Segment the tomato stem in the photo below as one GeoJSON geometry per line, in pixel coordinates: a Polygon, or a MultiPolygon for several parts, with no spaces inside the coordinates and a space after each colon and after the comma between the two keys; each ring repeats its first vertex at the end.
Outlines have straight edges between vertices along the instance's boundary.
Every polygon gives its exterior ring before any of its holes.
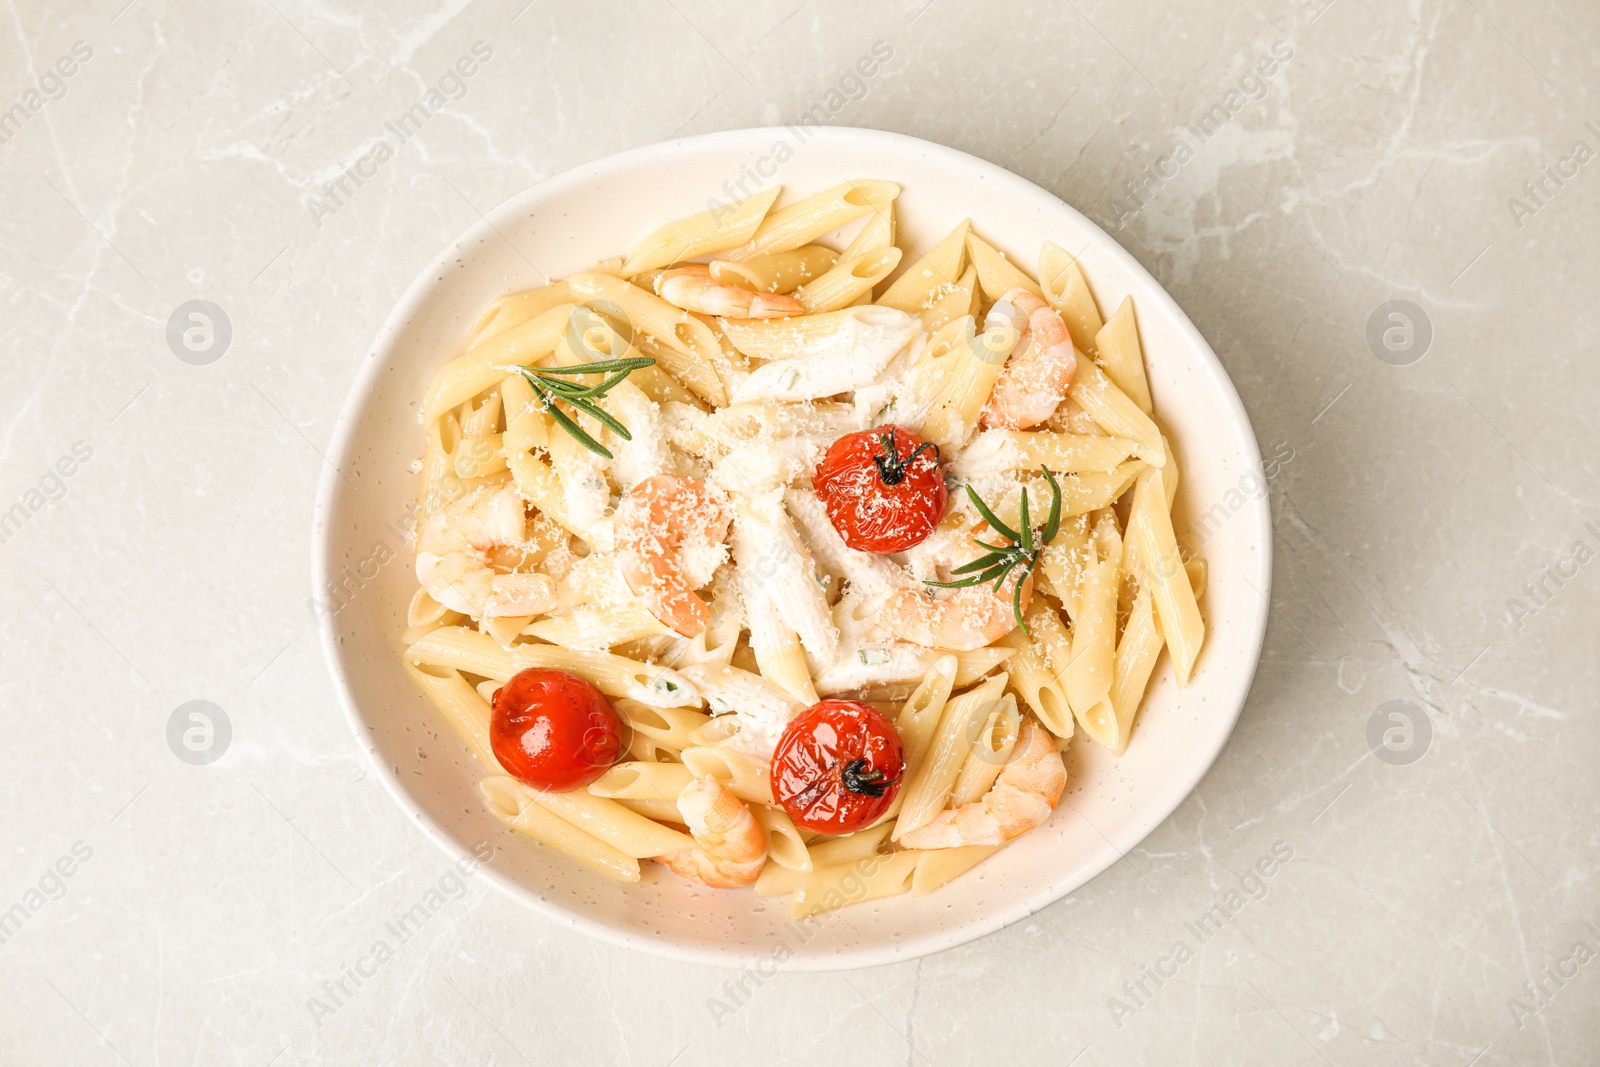
{"type": "Polygon", "coordinates": [[[888,789],[901,781],[899,776],[886,781],[883,771],[877,769],[865,770],[869,765],[867,759],[857,758],[847,762],[841,770],[841,781],[847,791],[861,795],[877,798],[883,797],[888,789]]]}
{"type": "Polygon", "coordinates": [[[898,485],[905,479],[910,465],[924,450],[932,448],[936,466],[940,461],[940,452],[936,443],[926,440],[902,460],[899,456],[894,430],[891,429],[878,436],[885,455],[873,456],[874,462],[883,483],[888,486],[898,485]]]}

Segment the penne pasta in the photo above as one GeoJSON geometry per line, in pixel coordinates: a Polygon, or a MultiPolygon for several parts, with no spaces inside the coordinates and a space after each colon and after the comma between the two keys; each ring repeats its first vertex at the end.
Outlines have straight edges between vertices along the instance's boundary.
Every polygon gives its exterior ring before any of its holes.
{"type": "Polygon", "coordinates": [[[498,772],[500,765],[493,752],[489,734],[491,715],[489,706],[457,670],[435,666],[420,666],[407,664],[407,673],[441,713],[485,768],[498,772]]]}
{"type": "Polygon", "coordinates": [[[555,814],[533,800],[534,791],[511,777],[497,776],[484,779],[479,785],[479,790],[490,812],[509,829],[529,837],[614,880],[631,883],[640,881],[639,862],[555,814]]]}
{"type": "Polygon", "coordinates": [[[879,205],[898,196],[899,186],[885,181],[849,181],[769,213],[748,242],[728,252],[724,258],[735,262],[790,250],[812,243],[818,238],[871,212],[879,205]]]}
{"type": "Polygon", "coordinates": [[[903,851],[884,856],[873,856],[856,862],[814,871],[804,877],[796,890],[787,913],[791,921],[851,904],[903,894],[909,890],[916,865],[916,852],[903,851]]]}
{"type": "Polygon", "coordinates": [[[975,845],[924,851],[908,851],[908,855],[915,855],[917,859],[911,885],[912,897],[920,897],[937,889],[969,870],[1000,849],[1001,846],[975,845]]]}
{"type": "Polygon", "coordinates": [[[1204,638],[1204,625],[1177,546],[1169,513],[1165,504],[1165,491],[1159,470],[1152,468],[1141,473],[1136,483],[1129,518],[1129,531],[1137,538],[1144,576],[1152,591],[1158,623],[1172,657],[1179,687],[1187,685],[1204,638]]]}
{"type": "Polygon", "coordinates": [[[813,870],[812,857],[789,815],[778,807],[756,804],[749,809],[766,834],[768,858],[773,862],[764,870],[782,870],[802,874],[813,870]]]}
{"type": "Polygon", "coordinates": [[[948,806],[955,810],[979,800],[990,790],[1014,748],[1022,724],[1015,696],[1007,692],[1001,699],[980,726],[971,742],[970,749],[953,785],[948,806]]]}
{"type": "Polygon", "coordinates": [[[631,761],[615,764],[587,787],[591,795],[621,800],[641,800],[674,801],[694,777],[683,763],[668,763],[649,761],[631,761]]]}
{"type": "Polygon", "coordinates": [[[807,245],[796,249],[771,255],[761,256],[742,261],[712,260],[709,273],[714,281],[764,293],[791,293],[825,275],[842,258],[836,253],[821,245],[807,245]]]}
{"type": "Polygon", "coordinates": [[[658,708],[694,707],[702,701],[692,685],[678,672],[606,653],[562,648],[558,646],[520,644],[510,649],[501,648],[492,638],[455,625],[434,631],[405,650],[410,663],[452,668],[502,681],[529,667],[564,669],[581,676],[607,695],[631,698],[658,708]]]}
{"type": "Polygon", "coordinates": [[[808,315],[848,307],[864,294],[868,293],[894,270],[901,257],[900,249],[889,247],[867,251],[842,259],[825,273],[795,290],[794,295],[808,315]]]}
{"type": "Polygon", "coordinates": [[[682,761],[696,777],[716,777],[738,798],[748,803],[770,805],[775,803],[771,788],[770,770],[767,766],[740,753],[723,748],[692,747],[682,751],[682,761]]]}
{"type": "Polygon", "coordinates": [[[1100,364],[1111,381],[1147,415],[1154,412],[1131,297],[1127,297],[1097,334],[1095,344],[1100,364]]]}
{"type": "Polygon", "coordinates": [[[549,792],[529,789],[534,801],[553,813],[628,856],[637,859],[663,855],[695,847],[695,840],[687,834],[660,824],[613,800],[597,796],[581,789],[568,792],[549,792]]]}
{"type": "Polygon", "coordinates": [[[424,420],[430,422],[451,409],[497,384],[506,374],[499,367],[507,365],[533,365],[548,357],[559,342],[575,304],[563,303],[550,308],[527,321],[476,346],[443,367],[437,374],[424,407],[424,420]]]}
{"type": "Polygon", "coordinates": [[[1067,739],[1073,735],[1073,716],[1067,696],[1064,676],[1067,665],[1071,663],[1071,639],[1055,610],[1043,597],[1036,594],[1026,614],[1027,633],[1019,627],[1001,640],[1018,651],[1006,662],[1011,688],[1047,729],[1058,738],[1067,739]]]}
{"type": "MultiPolygon", "coordinates": [[[[861,179],[777,206],[778,187],[655,228],[623,258],[612,249],[574,249],[592,268],[490,302],[438,370],[423,399],[415,529],[418,585],[402,620],[402,668],[483,766],[479,790],[495,820],[616,881],[639,883],[641,859],[657,859],[668,878],[784,896],[796,918],[907,892],[920,897],[983,862],[1000,837],[969,809],[987,799],[997,817],[1018,799],[994,787],[1024,736],[1029,761],[1054,757],[1029,717],[1062,749],[1077,730],[1122,756],[1164,648],[1185,686],[1204,640],[1205,560],[1184,558],[1173,531],[1180,458],[1156,421],[1134,305],[1125,298],[1105,321],[1075,256],[1044,240],[1036,278],[962,220],[921,255],[897,246],[898,183],[861,179]],[[1064,319],[1079,358],[1068,394],[1017,419],[1029,429],[977,428],[1018,342],[1018,326],[991,307],[1015,289],[1043,297],[1064,319]],[[576,790],[547,793],[503,772],[494,745],[546,752],[557,760],[584,759],[575,732],[620,726],[622,759],[576,790]],[[551,719],[492,721],[495,698],[541,700],[532,670],[575,674],[604,696],[615,723],[577,687],[541,706],[551,719]],[[1031,600],[999,593],[1008,574],[1031,575],[1031,600]],[[937,473],[957,496],[931,519],[910,510],[939,502],[937,473]],[[835,706],[815,708],[821,697],[865,703],[890,722],[835,706]],[[846,790],[831,813],[813,803],[817,789],[846,790]],[[929,445],[895,444],[890,425],[921,435],[929,445]],[[863,783],[899,781],[886,804],[863,783]],[[904,595],[928,583],[948,587],[923,599],[904,595]]],[[[1005,389],[1029,389],[1027,366],[1014,366],[1005,389]]]]}
{"type": "Polygon", "coordinates": [[[1007,292],[1019,288],[1043,298],[1044,294],[1039,284],[1006,258],[1004,254],[993,247],[970,231],[967,238],[967,251],[976,270],[978,282],[985,298],[992,302],[998,300],[1007,292]]]}
{"type": "Polygon", "coordinates": [[[954,285],[962,275],[966,258],[966,239],[971,227],[971,219],[961,222],[933,248],[904,271],[877,300],[878,304],[918,315],[926,309],[942,288],[954,285]]]}
{"type": "Polygon", "coordinates": [[[1000,697],[1008,681],[1008,675],[1001,674],[960,695],[953,697],[947,702],[928,753],[915,773],[901,789],[905,796],[893,836],[896,841],[905,833],[925,825],[945,806],[974,737],[1000,697]]]}
{"type": "Polygon", "coordinates": [[[726,391],[718,365],[724,361],[720,346],[708,325],[651,293],[612,276],[590,272],[575,275],[568,279],[573,295],[587,306],[625,322],[635,334],[641,332],[655,340],[657,347],[645,350],[700,399],[719,406],[726,403],[726,391]]]}
{"type": "Polygon", "coordinates": [[[646,271],[707,254],[737,247],[746,243],[756,234],[782,187],[776,186],[729,205],[719,205],[705,212],[669,223],[651,232],[637,245],[619,269],[622,276],[631,277],[646,271]]]}
{"type": "Polygon", "coordinates": [[[1133,439],[1139,443],[1138,456],[1153,467],[1159,467],[1166,463],[1165,443],[1158,427],[1131,399],[1116,386],[1101,368],[1088,358],[1079,358],[1077,372],[1067,394],[1078,404],[1110,435],[1133,439]]]}
{"type": "Polygon", "coordinates": [[[1075,259],[1054,243],[1046,241],[1041,249],[1039,269],[1042,295],[1062,316],[1076,348],[1081,352],[1094,354],[1097,336],[1103,324],[1093,296],[1075,259]]]}

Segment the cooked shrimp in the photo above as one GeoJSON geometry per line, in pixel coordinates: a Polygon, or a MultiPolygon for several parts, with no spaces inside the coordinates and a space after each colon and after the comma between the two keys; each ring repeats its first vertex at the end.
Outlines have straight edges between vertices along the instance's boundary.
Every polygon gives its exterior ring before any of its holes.
{"type": "MultiPolygon", "coordinates": [[[[901,588],[888,596],[878,622],[901,640],[929,647],[955,651],[969,651],[988,646],[1017,626],[1014,596],[1018,579],[1023,581],[1019,604],[1025,613],[1031,598],[1032,572],[1023,577],[1024,568],[1014,568],[997,591],[990,582],[947,591],[901,588]]],[[[986,553],[971,535],[945,538],[943,548],[932,551],[951,567],[986,553]]]]}
{"type": "Polygon", "coordinates": [[[710,315],[735,318],[779,318],[804,313],[804,307],[794,298],[787,295],[762,293],[712,280],[708,265],[693,264],[664,272],[656,280],[657,293],[666,301],[684,310],[710,315]]]}
{"type": "Polygon", "coordinates": [[[927,824],[901,835],[900,844],[912,849],[937,849],[976,845],[998,846],[1042,824],[1056,807],[1066,783],[1066,767],[1050,735],[1030,719],[1024,722],[1015,747],[991,789],[981,799],[957,809],[943,811],[927,824]]]}
{"type": "Polygon", "coordinates": [[[1076,352],[1061,315],[1038,297],[1023,289],[1009,290],[1000,300],[1011,304],[1022,323],[1017,344],[995,383],[983,414],[984,425],[993,428],[1024,429],[1043,423],[1051,417],[1066,395],[1076,371],[1076,352]]]}
{"type": "Polygon", "coordinates": [[[710,582],[717,567],[726,559],[725,541],[731,521],[731,510],[722,491],[695,478],[665,474],[651,476],[636,484],[622,499],[614,514],[618,564],[630,588],[654,617],[684,637],[693,637],[703,632],[710,620],[710,606],[693,592],[710,582]]]}
{"type": "Polygon", "coordinates": [[[745,804],[736,797],[715,777],[708,776],[690,782],[678,795],[677,806],[698,847],[656,857],[657,861],[683,877],[714,888],[733,888],[754,883],[762,868],[767,852],[766,834],[745,804]]]}
{"type": "Polygon", "coordinates": [[[523,501],[512,482],[477,487],[430,517],[423,525],[417,536],[416,570],[419,582],[436,601],[451,610],[479,618],[539,614],[550,610],[556,603],[555,583],[545,573],[503,573],[495,568],[497,550],[522,548],[526,539],[526,514],[523,501]]]}

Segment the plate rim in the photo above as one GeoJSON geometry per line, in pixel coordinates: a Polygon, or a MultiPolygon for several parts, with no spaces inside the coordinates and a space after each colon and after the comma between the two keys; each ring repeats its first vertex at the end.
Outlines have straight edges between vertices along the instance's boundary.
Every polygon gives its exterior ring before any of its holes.
{"type": "MultiPolygon", "coordinates": [[[[497,235],[501,224],[520,214],[529,203],[647,160],[785,136],[792,127],[746,127],[651,143],[604,156],[539,181],[498,203],[443,248],[418,273],[378,329],[342,401],[319,476],[311,528],[311,582],[313,599],[320,597],[332,573],[331,516],[339,490],[340,470],[355,446],[356,413],[384,367],[378,356],[387,352],[459,251],[497,235]]],[[[944,157],[1032,196],[1043,197],[1103,239],[1099,250],[1160,296],[1184,341],[1197,352],[1241,429],[1248,469],[1260,474],[1264,468],[1255,431],[1239,392],[1213,349],[1169,291],[1131,253],[1097,223],[1047,189],[994,162],[942,144],[906,134],[858,127],[811,127],[805,143],[866,143],[944,157]]],[[[811,972],[843,970],[905,962],[970,943],[1029,917],[1092,881],[1126,854],[1110,841],[1112,851],[1024,900],[899,944],[842,950],[825,955],[797,954],[783,961],[780,969],[811,972]]],[[[696,944],[624,931],[545,898],[484,862],[476,871],[506,895],[567,927],[622,947],[702,965],[737,967],[769,958],[755,950],[726,945],[696,944]]],[[[1170,818],[1209,774],[1236,727],[1258,672],[1270,613],[1274,530],[1268,496],[1264,494],[1247,502],[1264,532],[1257,555],[1256,591],[1265,603],[1244,643],[1251,648],[1226,723],[1189,784],[1168,808],[1136,820],[1134,848],[1170,818]]],[[[333,613],[323,613],[317,621],[323,660],[348,723],[370,766],[398,805],[444,853],[458,860],[473,858],[406,790],[395,772],[380,758],[340,660],[333,613]]]]}

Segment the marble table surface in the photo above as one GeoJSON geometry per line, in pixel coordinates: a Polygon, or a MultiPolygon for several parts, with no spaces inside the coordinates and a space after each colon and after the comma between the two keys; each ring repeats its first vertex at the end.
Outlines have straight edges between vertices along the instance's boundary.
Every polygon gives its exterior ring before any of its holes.
{"type": "Polygon", "coordinates": [[[947,0],[562,5],[536,0],[270,0],[222,5],[186,0],[11,0],[0,15],[0,700],[6,731],[0,799],[0,1061],[9,1064],[735,1063],[1296,1064],[1585,1064],[1600,1056],[1600,832],[1596,832],[1600,497],[1596,490],[1600,244],[1600,7],[1572,0],[1199,0],[1072,0],[993,9],[947,0]],[[1048,188],[1104,226],[1165,284],[1217,350],[1249,408],[1268,467],[1276,560],[1271,623],[1256,683],[1228,748],[1188,801],[1137,850],[1076,893],[998,935],[912,963],[842,974],[744,974],[627,952],[555,926],[472,879],[448,885],[448,905],[328,1013],[315,1005],[397,916],[439,884],[448,863],[378,785],[336,705],[308,606],[311,502],[331,429],[365,346],[414,273],[485,209],[546,177],[618,150],[702,131],[790,123],[872,126],[932,139],[993,160],[1048,188]],[[1210,935],[1192,927],[1273,850],[1289,857],[1210,935]],[[182,744],[183,706],[199,699],[217,710],[208,763],[182,744]],[[431,93],[439,100],[420,129],[389,125],[431,93]],[[891,55],[869,78],[855,64],[875,50],[891,55]]]}

